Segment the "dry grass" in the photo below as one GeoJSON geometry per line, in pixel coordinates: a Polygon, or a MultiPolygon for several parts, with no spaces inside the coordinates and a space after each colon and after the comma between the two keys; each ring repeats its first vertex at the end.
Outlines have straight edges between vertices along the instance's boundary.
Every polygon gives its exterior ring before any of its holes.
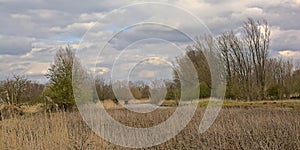
{"type": "Polygon", "coordinates": [[[105,109],[113,109],[122,108],[122,105],[114,103],[112,100],[106,100],[102,101],[100,103],[100,101],[96,104],[100,105],[98,104],[101,103],[105,109]]]}
{"type": "Polygon", "coordinates": [[[23,112],[28,113],[34,113],[38,112],[43,111],[44,107],[44,105],[40,103],[39,104],[33,105],[25,105],[21,106],[21,107],[23,111],[23,112]]]}
{"type": "MultiPolygon", "coordinates": [[[[235,108],[226,108],[222,110],[216,121],[206,133],[200,134],[197,132],[200,120],[205,109],[199,107],[193,119],[183,131],[177,136],[165,143],[149,148],[150,149],[300,149],[300,109],[283,109],[253,108],[249,109],[235,108]]],[[[77,112],[68,113],[60,112],[51,114],[38,114],[30,116],[10,119],[0,122],[1,130],[1,145],[0,149],[92,149],[125,149],[108,142],[95,135],[85,124],[77,112]]],[[[175,108],[161,109],[148,114],[138,114],[122,109],[108,110],[111,115],[121,122],[127,125],[137,127],[147,127],[155,125],[163,121],[167,118],[174,112],[175,108]]]]}

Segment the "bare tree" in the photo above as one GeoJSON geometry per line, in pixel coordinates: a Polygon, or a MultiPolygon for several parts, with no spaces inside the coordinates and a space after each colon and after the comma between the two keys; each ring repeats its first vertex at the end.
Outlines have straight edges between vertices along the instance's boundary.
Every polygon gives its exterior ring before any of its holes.
{"type": "Polygon", "coordinates": [[[165,86],[165,82],[161,80],[153,80],[152,82],[151,80],[150,86],[150,90],[149,88],[150,93],[150,97],[151,103],[156,104],[158,105],[163,99],[164,101],[165,96],[167,93],[166,87],[165,86]]]}
{"type": "Polygon", "coordinates": [[[231,32],[226,32],[219,36],[217,40],[218,40],[219,50],[220,50],[224,60],[226,66],[227,74],[227,86],[226,97],[233,98],[232,89],[232,76],[233,78],[232,71],[232,51],[229,40],[233,35],[233,33],[231,32]]]}
{"type": "Polygon", "coordinates": [[[267,84],[268,90],[268,95],[270,95],[278,99],[282,99],[285,98],[289,99],[292,92],[292,87],[293,83],[292,74],[293,66],[290,60],[284,60],[281,58],[279,59],[269,59],[268,64],[267,75],[268,79],[267,80],[269,84],[267,84]]]}
{"type": "Polygon", "coordinates": [[[28,103],[37,103],[42,101],[42,100],[41,96],[44,89],[45,85],[41,84],[37,82],[31,81],[32,82],[27,82],[27,88],[25,92],[27,94],[23,94],[22,99],[24,101],[28,103]]]}
{"type": "Polygon", "coordinates": [[[251,18],[249,18],[247,22],[245,22],[244,26],[245,40],[247,47],[251,54],[252,63],[253,63],[256,80],[256,84],[258,85],[260,95],[260,99],[264,99],[265,97],[265,89],[266,81],[265,83],[266,77],[266,65],[268,56],[270,40],[270,30],[267,21],[264,20],[263,23],[262,23],[251,18]]]}
{"type": "Polygon", "coordinates": [[[105,81],[105,79],[101,78],[99,78],[95,80],[96,88],[96,89],[98,96],[99,100],[109,100],[107,99],[115,100],[114,91],[113,93],[112,85],[110,81],[105,81]]]}
{"type": "MultiPolygon", "coordinates": [[[[219,48],[220,48],[223,58],[226,63],[227,72],[228,78],[228,86],[227,93],[229,90],[229,96],[233,98],[233,92],[232,90],[234,86],[238,86],[241,91],[240,92],[241,95],[237,97],[243,98],[247,98],[249,100],[253,99],[253,93],[251,92],[253,88],[252,81],[252,67],[251,54],[246,48],[242,40],[243,39],[241,39],[234,35],[232,31],[229,32],[226,32],[221,35],[218,39],[219,48]],[[234,84],[233,82],[236,78],[237,82],[237,83],[234,84]]],[[[236,96],[239,93],[235,93],[236,96]]]]}
{"type": "Polygon", "coordinates": [[[292,90],[294,94],[294,97],[299,98],[300,98],[300,85],[299,87],[300,83],[300,68],[297,68],[293,73],[292,77],[293,83],[292,85],[293,89],[292,90]]]}
{"type": "Polygon", "coordinates": [[[2,101],[8,104],[13,104],[11,105],[18,104],[21,100],[21,98],[27,93],[25,93],[29,86],[30,81],[28,80],[23,76],[18,75],[14,75],[13,78],[7,78],[3,83],[2,81],[1,90],[1,97],[2,101]]]}

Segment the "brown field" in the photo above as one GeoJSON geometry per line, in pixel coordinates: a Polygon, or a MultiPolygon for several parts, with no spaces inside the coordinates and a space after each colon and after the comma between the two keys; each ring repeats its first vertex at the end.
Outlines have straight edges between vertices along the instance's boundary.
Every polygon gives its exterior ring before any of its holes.
{"type": "MultiPolygon", "coordinates": [[[[199,106],[193,119],[182,132],[167,142],[147,149],[300,149],[300,109],[292,108],[281,108],[279,109],[254,107],[256,108],[239,108],[235,107],[229,108],[223,108],[214,124],[203,134],[198,134],[198,127],[205,108],[199,106]]],[[[0,141],[1,145],[0,149],[94,149],[125,149],[125,148],[112,144],[100,138],[88,128],[82,120],[78,112],[67,113],[63,112],[47,114],[40,113],[33,115],[4,120],[0,122],[1,132],[1,137],[0,141]]],[[[147,127],[156,125],[165,120],[174,112],[175,108],[169,108],[167,109],[160,109],[148,114],[138,114],[122,109],[113,109],[108,111],[115,119],[127,125],[135,127],[147,127]]]]}

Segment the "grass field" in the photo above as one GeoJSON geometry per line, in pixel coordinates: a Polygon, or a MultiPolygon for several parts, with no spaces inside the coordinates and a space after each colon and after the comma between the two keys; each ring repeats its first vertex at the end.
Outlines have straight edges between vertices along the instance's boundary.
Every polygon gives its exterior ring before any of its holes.
{"type": "MultiPolygon", "coordinates": [[[[247,103],[240,106],[235,106],[240,103],[228,102],[224,103],[225,107],[221,111],[214,124],[203,134],[198,134],[198,126],[206,107],[198,107],[195,115],[186,128],[175,137],[162,144],[147,149],[300,149],[300,110],[297,102],[290,101],[289,104],[279,102],[273,103],[265,102],[247,103]],[[293,103],[293,107],[290,107],[291,103],[293,103]]],[[[64,113],[66,112],[57,112],[59,113],[45,114],[42,113],[10,119],[4,120],[0,122],[1,132],[1,149],[80,149],[125,149],[125,148],[112,144],[102,139],[90,130],[82,120],[78,112],[64,113]]],[[[167,109],[160,109],[148,114],[139,114],[123,109],[112,109],[108,110],[111,116],[123,124],[134,127],[148,127],[156,125],[165,120],[174,112],[175,108],[169,108],[167,109]]],[[[205,106],[204,102],[198,106],[205,106]]]]}

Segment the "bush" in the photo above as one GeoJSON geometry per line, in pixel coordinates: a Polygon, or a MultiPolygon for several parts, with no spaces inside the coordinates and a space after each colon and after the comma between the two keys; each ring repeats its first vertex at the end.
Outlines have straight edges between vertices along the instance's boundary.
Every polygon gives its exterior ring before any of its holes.
{"type": "Polygon", "coordinates": [[[200,93],[199,98],[206,98],[210,97],[211,91],[211,90],[205,82],[201,82],[200,85],[200,93]]]}

